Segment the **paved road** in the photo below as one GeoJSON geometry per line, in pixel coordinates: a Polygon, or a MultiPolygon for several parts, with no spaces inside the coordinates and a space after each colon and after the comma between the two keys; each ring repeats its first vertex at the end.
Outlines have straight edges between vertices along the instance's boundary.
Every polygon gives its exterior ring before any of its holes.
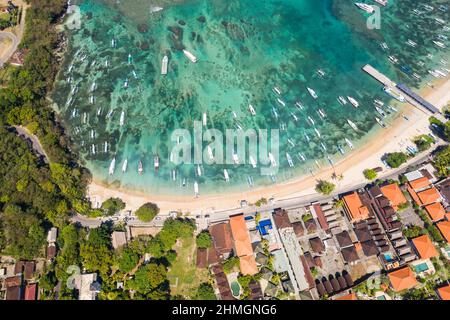
{"type": "Polygon", "coordinates": [[[43,157],[45,162],[49,164],[49,159],[37,136],[34,135],[29,132],[26,128],[19,126],[14,126],[19,135],[19,136],[23,136],[28,139],[32,141],[33,148],[37,153],[43,157]]]}

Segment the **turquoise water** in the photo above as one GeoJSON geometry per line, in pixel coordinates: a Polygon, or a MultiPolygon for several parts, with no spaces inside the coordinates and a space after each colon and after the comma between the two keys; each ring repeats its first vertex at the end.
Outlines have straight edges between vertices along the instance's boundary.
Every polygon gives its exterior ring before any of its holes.
{"type": "Polygon", "coordinates": [[[420,264],[415,266],[415,271],[418,273],[420,273],[428,270],[428,266],[427,263],[422,263],[420,264]]]}
{"type": "MultiPolygon", "coordinates": [[[[198,181],[201,194],[231,190],[241,191],[249,188],[248,181],[250,176],[257,186],[288,180],[298,176],[311,174],[338,161],[350,151],[344,139],[348,138],[357,147],[379,129],[374,117],[380,117],[374,107],[373,99],[390,102],[378,83],[360,70],[368,62],[397,81],[416,87],[428,80],[428,69],[442,67],[439,61],[449,53],[431,44],[438,34],[448,34],[434,17],[449,21],[449,13],[437,10],[437,4],[446,1],[421,1],[436,6],[434,11],[419,16],[411,12],[420,5],[414,0],[392,1],[382,12],[382,30],[368,30],[365,25],[366,15],[347,0],[286,0],[282,1],[222,0],[157,1],[142,0],[102,1],[79,1],[82,17],[81,29],[69,32],[69,49],[54,91],[53,98],[76,147],[95,179],[114,186],[161,194],[193,194],[193,183],[198,181]],[[202,121],[203,113],[207,113],[207,128],[226,129],[280,129],[279,174],[273,177],[263,176],[250,165],[201,165],[200,170],[193,164],[174,165],[170,160],[170,153],[175,143],[170,140],[173,130],[178,128],[192,130],[194,121],[202,121]],[[352,96],[361,103],[357,110],[349,104],[342,106],[337,100],[337,96],[352,96]],[[169,58],[168,75],[161,76],[161,62],[165,53],[169,58]],[[184,48],[195,54],[199,61],[194,65],[181,53],[184,48]],[[164,6],[162,11],[150,13],[150,4],[164,6]],[[161,158],[159,172],[154,171],[154,156],[161,158]],[[113,157],[116,161],[115,172],[111,177],[108,173],[113,157]],[[404,44],[409,38],[418,43],[415,49],[404,44]],[[307,87],[313,88],[319,97],[314,100],[308,92],[307,87]],[[394,55],[399,61],[397,66],[389,62],[388,55],[394,55]],[[347,124],[348,118],[360,128],[356,132],[347,124]],[[250,103],[254,106],[257,116],[252,116],[247,108],[250,103]],[[289,167],[286,152],[292,157],[294,167],[289,167]],[[225,182],[224,169],[229,170],[230,182],[225,182]],[[380,47],[380,42],[388,43],[388,53],[380,47]],[[123,174],[121,168],[127,158],[128,170],[123,174]],[[143,174],[138,174],[138,161],[143,163],[143,174]],[[282,91],[280,97],[272,89],[276,86],[282,91]],[[421,76],[420,81],[412,76],[413,71],[421,76]],[[276,101],[279,97],[287,106],[276,101]],[[304,109],[295,105],[300,101],[304,109]],[[120,123],[123,112],[124,124],[120,123]]],[[[385,108],[388,117],[382,120],[389,125],[393,115],[385,108]]]]}

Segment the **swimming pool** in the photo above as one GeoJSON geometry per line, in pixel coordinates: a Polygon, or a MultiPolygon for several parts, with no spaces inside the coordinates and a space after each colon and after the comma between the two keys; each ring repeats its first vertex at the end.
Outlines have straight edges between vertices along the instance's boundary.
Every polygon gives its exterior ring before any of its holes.
{"type": "Polygon", "coordinates": [[[231,288],[233,296],[238,297],[240,294],[240,286],[238,282],[237,281],[233,281],[231,284],[231,288]]]}
{"type": "Polygon", "coordinates": [[[428,270],[429,269],[427,263],[422,263],[415,266],[415,271],[418,273],[420,273],[428,270]]]}
{"type": "Polygon", "coordinates": [[[394,259],[391,253],[384,253],[384,256],[387,262],[390,262],[394,260],[394,259]]]}

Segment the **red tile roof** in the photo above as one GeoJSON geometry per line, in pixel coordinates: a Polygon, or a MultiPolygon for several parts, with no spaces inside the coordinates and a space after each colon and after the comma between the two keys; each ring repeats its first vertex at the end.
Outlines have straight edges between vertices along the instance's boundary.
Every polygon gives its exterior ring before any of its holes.
{"type": "Polygon", "coordinates": [[[435,187],[432,187],[430,188],[417,193],[418,196],[423,206],[424,205],[425,205],[433,203],[439,201],[439,200],[441,197],[440,193],[439,193],[435,187]]]}
{"type": "Polygon", "coordinates": [[[358,299],[355,293],[351,293],[337,298],[334,300],[358,300],[358,299]]]}
{"type": "Polygon", "coordinates": [[[407,200],[403,194],[403,193],[397,183],[394,183],[387,185],[380,188],[384,196],[389,199],[390,202],[396,211],[397,210],[399,205],[407,202],[407,200]]]}
{"type": "Polygon", "coordinates": [[[440,231],[442,235],[446,240],[449,244],[450,242],[450,221],[443,221],[436,224],[436,225],[440,231]]]}
{"type": "Polygon", "coordinates": [[[397,292],[407,289],[410,289],[416,286],[418,282],[417,281],[414,272],[408,267],[404,267],[404,268],[388,273],[388,277],[391,283],[392,288],[397,292]]]}
{"type": "Polygon", "coordinates": [[[447,285],[447,286],[439,288],[438,291],[439,295],[442,300],[450,300],[450,285],[447,285]]]}
{"type": "Polygon", "coordinates": [[[367,207],[363,205],[359,196],[357,192],[352,192],[354,193],[344,196],[343,198],[345,205],[346,208],[349,214],[351,219],[349,220],[354,221],[361,220],[365,219],[369,217],[369,212],[367,207]]]}
{"type": "Polygon", "coordinates": [[[413,190],[417,190],[428,187],[430,184],[430,182],[428,178],[427,177],[423,177],[409,182],[409,184],[413,190]]]}
{"type": "Polygon", "coordinates": [[[240,265],[242,275],[252,275],[257,274],[258,270],[255,259],[253,255],[253,251],[249,234],[245,221],[244,216],[241,214],[230,217],[230,223],[231,231],[234,241],[236,253],[240,260],[240,265]]]}
{"type": "Polygon", "coordinates": [[[412,241],[421,259],[427,259],[438,256],[439,255],[431,240],[428,235],[423,235],[421,236],[413,239],[412,241]]]}
{"type": "Polygon", "coordinates": [[[441,203],[438,202],[425,206],[425,209],[433,222],[435,222],[444,219],[446,212],[441,203]]]}

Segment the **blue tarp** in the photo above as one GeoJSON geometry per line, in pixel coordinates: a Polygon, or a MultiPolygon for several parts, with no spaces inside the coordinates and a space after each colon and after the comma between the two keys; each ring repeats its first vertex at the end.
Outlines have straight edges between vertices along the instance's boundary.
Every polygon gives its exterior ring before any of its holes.
{"type": "Polygon", "coordinates": [[[259,222],[258,229],[261,234],[263,236],[268,234],[268,230],[272,229],[272,224],[270,219],[266,219],[259,222]]]}

